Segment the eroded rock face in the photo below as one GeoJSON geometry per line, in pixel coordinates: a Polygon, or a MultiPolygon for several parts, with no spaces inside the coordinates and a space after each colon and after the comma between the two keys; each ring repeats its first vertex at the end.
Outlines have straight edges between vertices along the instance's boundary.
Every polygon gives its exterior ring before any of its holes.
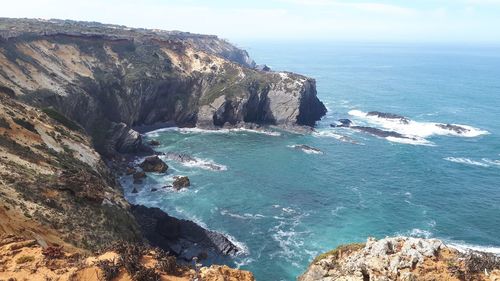
{"type": "Polygon", "coordinates": [[[492,280],[483,272],[497,272],[500,267],[500,260],[494,256],[480,253],[472,253],[464,254],[443,244],[440,240],[405,237],[395,237],[376,240],[370,237],[366,244],[354,244],[342,246],[328,253],[323,254],[313,261],[306,272],[297,279],[301,281],[324,281],[343,280],[359,281],[418,280],[492,280]],[[467,260],[476,260],[472,263],[463,261],[467,260]]]}
{"type": "Polygon", "coordinates": [[[0,52],[0,83],[5,91],[20,99],[43,108],[52,107],[84,127],[92,137],[97,149],[101,152],[108,152],[112,148],[122,152],[133,152],[142,149],[140,135],[130,129],[131,126],[171,123],[180,126],[212,128],[228,124],[234,126],[247,122],[270,125],[312,125],[325,114],[326,108],[317,98],[314,80],[297,74],[260,71],[253,69],[255,63],[249,59],[247,53],[214,36],[136,29],[78,22],[0,19],[0,34],[2,38],[0,52]]]}

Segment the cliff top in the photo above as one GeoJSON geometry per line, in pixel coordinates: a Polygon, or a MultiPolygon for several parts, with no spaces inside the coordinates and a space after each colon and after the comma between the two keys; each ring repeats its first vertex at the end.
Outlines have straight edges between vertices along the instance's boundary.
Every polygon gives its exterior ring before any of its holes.
{"type": "Polygon", "coordinates": [[[61,34],[67,34],[95,36],[111,36],[120,39],[120,38],[127,39],[133,38],[138,39],[145,38],[152,39],[156,38],[165,40],[175,38],[180,38],[184,39],[188,38],[197,39],[217,39],[218,37],[214,35],[205,35],[179,31],[169,31],[157,29],[133,28],[121,25],[109,24],[105,24],[97,22],[92,22],[68,20],[52,19],[8,18],[0,18],[0,36],[7,39],[18,36],[25,33],[31,33],[40,35],[61,34]]]}

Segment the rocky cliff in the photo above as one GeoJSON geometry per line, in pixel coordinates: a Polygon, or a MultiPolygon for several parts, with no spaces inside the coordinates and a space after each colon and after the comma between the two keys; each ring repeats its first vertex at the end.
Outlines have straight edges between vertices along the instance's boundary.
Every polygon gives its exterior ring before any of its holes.
{"type": "Polygon", "coordinates": [[[213,128],[225,126],[240,126],[244,123],[287,126],[302,125],[314,125],[326,112],[324,105],[317,99],[314,80],[297,74],[281,72],[260,71],[253,68],[255,64],[245,52],[216,37],[177,32],[139,29],[93,23],[51,20],[45,21],[0,18],[0,84],[15,97],[40,108],[50,108],[77,122],[91,135],[98,150],[105,153],[134,151],[141,148],[140,136],[130,129],[134,126],[167,123],[182,126],[213,128]]]}
{"type": "Polygon", "coordinates": [[[391,280],[412,281],[422,280],[427,281],[436,280],[459,281],[464,280],[468,281],[473,280],[496,281],[500,280],[500,257],[490,254],[472,251],[464,253],[447,246],[441,240],[403,237],[396,237],[377,240],[370,237],[366,243],[353,244],[341,246],[334,250],[319,256],[313,261],[305,273],[299,277],[297,281],[387,281],[391,280]]]}

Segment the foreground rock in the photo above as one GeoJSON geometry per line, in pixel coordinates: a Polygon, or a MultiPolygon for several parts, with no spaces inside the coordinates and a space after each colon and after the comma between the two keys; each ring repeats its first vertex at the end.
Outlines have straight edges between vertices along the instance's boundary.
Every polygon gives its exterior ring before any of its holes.
{"type": "Polygon", "coordinates": [[[156,156],[151,156],[144,159],[144,160],[139,166],[146,172],[150,172],[165,173],[168,169],[168,165],[164,162],[157,156],[155,155],[156,156]]]}
{"type": "Polygon", "coordinates": [[[198,273],[193,267],[177,264],[175,257],[170,256],[160,249],[138,244],[121,243],[112,245],[102,252],[98,254],[87,256],[73,250],[51,245],[42,246],[35,240],[30,240],[11,235],[0,237],[0,255],[2,263],[0,271],[0,280],[26,280],[92,281],[112,280],[117,281],[144,280],[165,280],[190,281],[200,277],[204,281],[217,281],[221,280],[236,281],[254,281],[253,276],[250,272],[233,269],[223,266],[214,266],[200,268],[198,273]]]}
{"type": "Polygon", "coordinates": [[[205,229],[191,221],[178,219],[170,216],[158,208],[149,208],[144,206],[136,205],[132,207],[132,212],[138,221],[142,231],[149,242],[153,245],[169,251],[182,259],[189,261],[194,257],[200,255],[200,253],[207,253],[210,259],[221,255],[236,255],[242,251],[222,234],[205,229]]]}
{"type": "Polygon", "coordinates": [[[319,256],[313,261],[306,272],[297,279],[301,281],[330,281],[334,280],[349,281],[378,281],[399,280],[403,281],[426,280],[500,280],[500,258],[494,255],[476,252],[462,253],[452,248],[448,247],[439,240],[403,237],[397,237],[378,240],[369,238],[366,244],[353,244],[341,246],[334,250],[319,256]]]}

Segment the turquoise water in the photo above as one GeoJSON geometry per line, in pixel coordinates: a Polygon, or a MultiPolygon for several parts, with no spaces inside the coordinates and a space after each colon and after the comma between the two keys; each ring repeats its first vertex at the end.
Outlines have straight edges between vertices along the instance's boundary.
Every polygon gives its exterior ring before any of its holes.
{"type": "Polygon", "coordinates": [[[317,134],[303,136],[286,133],[270,135],[247,132],[231,132],[213,133],[185,130],[172,130],[151,133],[146,137],[161,140],[160,151],[186,153],[201,159],[225,166],[226,170],[212,171],[168,161],[171,168],[169,175],[150,177],[137,195],[129,194],[130,186],[126,186],[128,200],[162,208],[173,215],[195,220],[211,229],[226,233],[246,249],[246,254],[235,258],[233,264],[254,272],[257,280],[294,280],[307,266],[314,256],[344,243],[363,241],[369,236],[408,235],[439,238],[458,245],[467,245],[500,252],[500,48],[489,46],[453,46],[359,44],[291,44],[249,43],[244,45],[256,61],[270,65],[273,69],[294,71],[316,78],[319,96],[329,108],[328,114],[318,125],[317,134]],[[416,138],[410,143],[400,143],[344,128],[330,128],[329,124],[340,118],[349,118],[358,124],[387,129],[395,129],[416,138]],[[189,175],[193,186],[181,192],[164,189],[154,193],[149,192],[150,186],[161,186],[172,181],[172,175],[189,175]],[[413,121],[405,126],[386,120],[366,118],[363,113],[374,110],[404,115],[413,121]],[[432,122],[451,123],[470,126],[469,136],[458,136],[438,130],[432,122]],[[288,146],[306,144],[320,149],[324,154],[310,154],[288,146]]]}

